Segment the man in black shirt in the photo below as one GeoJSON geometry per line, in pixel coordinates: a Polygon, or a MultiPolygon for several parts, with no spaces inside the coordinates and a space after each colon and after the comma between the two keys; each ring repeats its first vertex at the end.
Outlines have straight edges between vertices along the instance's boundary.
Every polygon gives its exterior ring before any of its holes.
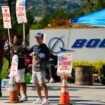
{"type": "Polygon", "coordinates": [[[38,99],[33,103],[36,104],[40,104],[45,105],[49,104],[48,95],[48,89],[46,85],[45,78],[45,73],[46,65],[49,59],[50,55],[49,49],[48,48],[43,42],[43,37],[44,37],[43,33],[38,33],[35,35],[35,39],[37,43],[37,45],[34,45],[30,50],[30,52],[33,52],[33,57],[32,72],[32,77],[33,83],[35,83],[38,96],[38,99]],[[41,90],[41,86],[43,87],[45,95],[45,99],[43,100],[42,101],[41,90]]]}

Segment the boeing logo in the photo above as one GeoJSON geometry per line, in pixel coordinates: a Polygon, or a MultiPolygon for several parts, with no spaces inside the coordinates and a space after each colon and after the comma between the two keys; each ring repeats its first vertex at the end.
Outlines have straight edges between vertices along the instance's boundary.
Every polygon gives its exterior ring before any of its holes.
{"type": "MultiPolygon", "coordinates": [[[[100,39],[96,38],[98,39],[76,39],[71,46],[72,49],[81,48],[85,47],[88,48],[98,48],[96,47],[101,48],[105,48],[105,39],[100,39]]],[[[51,38],[48,44],[48,47],[56,54],[60,53],[61,52],[69,51],[73,51],[75,50],[70,50],[70,48],[68,49],[65,48],[65,44],[67,44],[67,41],[64,41],[63,38],[65,36],[60,36],[62,37],[55,37],[51,38]]]]}
{"type": "Polygon", "coordinates": [[[69,50],[65,48],[65,42],[63,41],[63,37],[65,36],[60,36],[62,37],[54,37],[51,39],[50,40],[48,44],[49,49],[50,49],[56,54],[62,52],[68,51],[69,50]]]}

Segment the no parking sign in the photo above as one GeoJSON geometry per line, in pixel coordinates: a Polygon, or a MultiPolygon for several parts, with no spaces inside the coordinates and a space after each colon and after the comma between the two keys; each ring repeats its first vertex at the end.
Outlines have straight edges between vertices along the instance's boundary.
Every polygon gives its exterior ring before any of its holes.
{"type": "Polygon", "coordinates": [[[63,54],[58,54],[58,67],[57,74],[60,75],[65,75],[70,76],[72,71],[72,54],[66,53],[61,53],[63,54]]]}

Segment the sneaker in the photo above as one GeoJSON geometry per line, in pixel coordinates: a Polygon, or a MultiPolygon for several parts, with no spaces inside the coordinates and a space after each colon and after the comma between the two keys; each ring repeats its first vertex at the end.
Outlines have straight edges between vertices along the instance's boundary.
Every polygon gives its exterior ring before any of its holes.
{"type": "Polygon", "coordinates": [[[20,101],[27,101],[28,100],[27,96],[24,96],[23,98],[23,95],[20,99],[20,101]]]}
{"type": "Polygon", "coordinates": [[[42,102],[42,105],[49,105],[50,103],[51,102],[47,99],[43,99],[45,100],[42,102]]]}
{"type": "Polygon", "coordinates": [[[49,80],[45,79],[45,82],[48,83],[48,81],[49,80]]]}
{"type": "Polygon", "coordinates": [[[52,77],[49,82],[50,83],[54,83],[54,79],[52,77]]]}
{"type": "Polygon", "coordinates": [[[37,100],[32,103],[34,104],[42,104],[43,100],[39,98],[37,99],[35,99],[37,100]]]}

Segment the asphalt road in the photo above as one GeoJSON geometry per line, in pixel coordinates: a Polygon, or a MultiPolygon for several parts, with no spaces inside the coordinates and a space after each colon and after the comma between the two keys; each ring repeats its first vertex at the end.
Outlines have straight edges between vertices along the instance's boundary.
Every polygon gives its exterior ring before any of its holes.
{"type": "MultiPolygon", "coordinates": [[[[69,85],[69,89],[68,87],[71,103],[74,105],[105,105],[105,86],[103,86],[99,84],[95,84],[92,86],[81,86],[73,84],[67,84],[69,85]]],[[[61,83],[54,83],[50,84],[47,84],[49,88],[49,98],[51,102],[51,105],[57,105],[59,102],[60,91],[61,83]]],[[[33,101],[37,98],[37,95],[35,90],[35,86],[31,84],[32,85],[28,85],[28,101],[20,103],[16,103],[14,104],[21,105],[32,105],[33,101]]],[[[8,103],[8,91],[5,89],[3,89],[3,97],[0,98],[0,105],[11,105],[11,103],[8,103]]],[[[13,103],[12,105],[14,105],[13,103]]]]}

